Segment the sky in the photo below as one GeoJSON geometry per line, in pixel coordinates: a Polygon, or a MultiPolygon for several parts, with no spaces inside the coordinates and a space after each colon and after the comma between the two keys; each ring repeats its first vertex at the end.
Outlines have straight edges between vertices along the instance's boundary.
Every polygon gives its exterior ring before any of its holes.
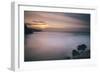
{"type": "Polygon", "coordinates": [[[90,28],[90,14],[86,14],[72,13],[55,12],[50,12],[36,11],[24,11],[24,23],[28,23],[30,25],[26,25],[28,26],[35,29],[40,29],[44,31],[65,31],[76,32],[74,31],[79,32],[89,32],[90,28]]]}

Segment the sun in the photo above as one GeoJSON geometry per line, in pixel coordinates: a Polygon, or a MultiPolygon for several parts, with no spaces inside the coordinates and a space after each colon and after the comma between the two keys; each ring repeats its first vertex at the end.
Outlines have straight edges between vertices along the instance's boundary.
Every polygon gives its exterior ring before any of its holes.
{"type": "Polygon", "coordinates": [[[32,25],[32,28],[37,29],[45,29],[49,26],[47,24],[43,25],[41,24],[37,24],[39,25],[32,25]]]}
{"type": "Polygon", "coordinates": [[[32,22],[28,25],[27,25],[29,28],[38,29],[42,30],[48,28],[48,24],[42,21],[36,21],[32,22]]]}

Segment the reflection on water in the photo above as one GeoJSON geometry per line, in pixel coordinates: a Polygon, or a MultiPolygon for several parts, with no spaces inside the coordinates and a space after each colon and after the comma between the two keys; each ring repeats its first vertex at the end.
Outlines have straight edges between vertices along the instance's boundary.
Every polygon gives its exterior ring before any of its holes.
{"type": "Polygon", "coordinates": [[[87,46],[87,49],[90,49],[90,37],[88,33],[74,33],[58,32],[35,32],[32,34],[26,35],[25,40],[25,61],[29,61],[40,60],[52,60],[63,59],[67,57],[72,57],[72,50],[77,48],[77,45],[84,44],[88,45],[87,46]]]}

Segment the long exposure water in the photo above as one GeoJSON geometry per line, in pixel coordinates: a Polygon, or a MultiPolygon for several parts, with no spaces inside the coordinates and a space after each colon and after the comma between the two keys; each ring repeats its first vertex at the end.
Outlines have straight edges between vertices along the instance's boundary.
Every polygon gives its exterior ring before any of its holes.
{"type": "Polygon", "coordinates": [[[90,49],[90,34],[88,33],[74,33],[58,32],[35,32],[32,34],[26,35],[25,40],[25,59],[30,61],[37,60],[51,60],[62,59],[68,57],[72,57],[72,51],[73,49],[77,49],[77,46],[81,44],[85,44],[87,47],[87,49],[90,49]]]}

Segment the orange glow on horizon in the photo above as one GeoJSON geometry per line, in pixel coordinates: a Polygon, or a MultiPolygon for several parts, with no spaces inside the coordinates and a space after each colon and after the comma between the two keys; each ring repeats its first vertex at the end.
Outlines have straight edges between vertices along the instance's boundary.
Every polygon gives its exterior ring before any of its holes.
{"type": "Polygon", "coordinates": [[[36,24],[32,24],[26,25],[30,28],[39,29],[43,29],[48,28],[48,24],[44,23],[46,24],[42,23],[34,23],[36,24]]]}

